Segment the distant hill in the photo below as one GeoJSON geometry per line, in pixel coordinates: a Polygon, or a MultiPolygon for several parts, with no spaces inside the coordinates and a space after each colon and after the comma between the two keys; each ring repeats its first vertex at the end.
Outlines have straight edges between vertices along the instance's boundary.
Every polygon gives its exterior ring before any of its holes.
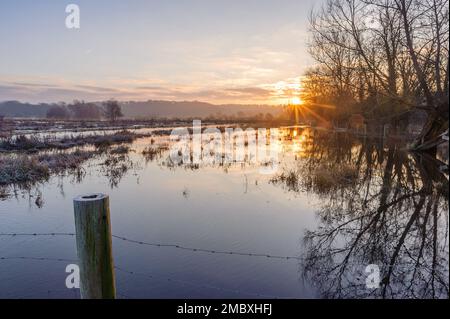
{"type": "Polygon", "coordinates": [[[48,110],[51,106],[50,104],[42,104],[34,105],[36,104],[23,103],[16,101],[7,101],[5,102],[0,102],[0,115],[7,117],[34,117],[38,118],[45,117],[48,110]]]}
{"type": "MultiPolygon", "coordinates": [[[[264,105],[216,105],[208,103],[196,101],[175,102],[169,101],[158,101],[148,100],[150,101],[138,102],[133,101],[127,102],[120,102],[125,118],[145,118],[154,117],[159,118],[163,117],[170,118],[178,118],[197,117],[202,118],[210,116],[250,116],[269,113],[273,115],[278,115],[281,111],[281,107],[264,105]]],[[[0,102],[0,115],[7,117],[30,117],[41,118],[45,117],[47,112],[55,104],[32,104],[15,101],[8,101],[6,102],[0,102]]],[[[101,101],[94,104],[101,105],[101,101]]]]}

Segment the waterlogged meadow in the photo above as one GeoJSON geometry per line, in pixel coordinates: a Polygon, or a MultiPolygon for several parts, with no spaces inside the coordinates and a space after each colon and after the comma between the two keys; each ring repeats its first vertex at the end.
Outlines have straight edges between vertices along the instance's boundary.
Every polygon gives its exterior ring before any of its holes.
{"type": "MultiPolygon", "coordinates": [[[[0,186],[0,298],[80,298],[79,290],[66,288],[66,266],[77,262],[72,198],[85,193],[107,193],[110,197],[114,263],[118,298],[448,298],[449,279],[448,214],[448,174],[442,162],[448,161],[448,150],[442,149],[437,159],[404,151],[404,142],[399,141],[363,138],[343,133],[334,133],[303,127],[287,127],[279,129],[276,169],[262,171],[259,163],[246,156],[238,160],[209,162],[173,161],[174,144],[180,142],[156,130],[141,132],[134,138],[101,146],[94,143],[80,143],[69,147],[37,149],[30,154],[16,154],[13,149],[0,155],[2,182],[0,186]],[[27,170],[40,173],[21,180],[19,172],[26,176],[27,170]],[[373,264],[379,272],[378,278],[368,271],[373,264]]],[[[230,158],[225,150],[217,158],[230,158]]],[[[252,145],[247,140],[243,144],[246,150],[252,145]]]]}

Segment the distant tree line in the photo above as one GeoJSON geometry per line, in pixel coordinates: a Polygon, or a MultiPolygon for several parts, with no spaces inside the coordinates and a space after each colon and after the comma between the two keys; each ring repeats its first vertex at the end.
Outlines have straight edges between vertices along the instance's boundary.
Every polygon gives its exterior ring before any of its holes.
{"type": "Polygon", "coordinates": [[[334,119],[354,113],[362,113],[367,118],[393,117],[397,114],[410,110],[423,110],[429,116],[414,146],[419,150],[424,141],[432,140],[448,129],[449,81],[449,0],[328,0],[321,8],[312,12],[310,18],[311,39],[309,51],[318,64],[305,74],[303,100],[309,105],[317,105],[322,115],[334,119]]]}
{"type": "Polygon", "coordinates": [[[113,122],[119,118],[123,116],[122,110],[120,105],[116,100],[111,100],[104,102],[100,107],[98,104],[85,102],[84,101],[74,100],[73,103],[67,104],[62,102],[55,105],[49,108],[47,112],[46,117],[50,119],[63,119],[90,120],[99,120],[104,118],[113,122]]]}

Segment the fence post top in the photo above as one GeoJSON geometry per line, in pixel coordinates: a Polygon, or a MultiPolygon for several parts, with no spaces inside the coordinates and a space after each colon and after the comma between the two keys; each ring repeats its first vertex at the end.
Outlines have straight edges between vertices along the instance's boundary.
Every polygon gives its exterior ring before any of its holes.
{"type": "Polygon", "coordinates": [[[109,197],[107,194],[97,193],[89,193],[91,194],[86,194],[78,196],[74,198],[74,202],[89,202],[102,200],[109,197]]]}

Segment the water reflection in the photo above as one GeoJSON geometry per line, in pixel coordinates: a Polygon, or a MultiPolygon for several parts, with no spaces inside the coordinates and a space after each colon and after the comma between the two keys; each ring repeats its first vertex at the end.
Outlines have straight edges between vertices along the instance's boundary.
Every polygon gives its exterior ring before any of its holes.
{"type": "MultiPolygon", "coordinates": [[[[304,237],[304,252],[301,267],[303,277],[315,285],[325,298],[449,298],[448,197],[448,176],[443,170],[443,163],[426,155],[410,153],[404,150],[404,144],[393,141],[358,139],[345,134],[333,134],[295,127],[285,129],[283,136],[283,170],[269,180],[272,184],[279,185],[292,192],[313,194],[320,197],[322,203],[317,211],[319,223],[316,229],[308,230],[304,237]],[[379,289],[367,288],[365,267],[372,264],[377,265],[381,271],[379,289]]],[[[173,168],[168,162],[161,163],[173,168]]]]}
{"type": "Polygon", "coordinates": [[[440,169],[442,163],[422,155],[407,153],[395,144],[385,147],[377,141],[367,141],[360,143],[347,136],[339,135],[331,136],[317,136],[305,161],[272,179],[273,183],[283,185],[287,190],[297,192],[313,192],[321,197],[322,203],[317,213],[320,222],[316,229],[308,231],[304,238],[305,251],[302,266],[303,276],[317,286],[324,298],[365,298],[370,297],[393,298],[448,298],[449,278],[448,217],[448,177],[440,169]],[[378,265],[381,271],[381,281],[379,289],[367,289],[365,267],[370,264],[378,265]]]}
{"type": "MultiPolygon", "coordinates": [[[[188,246],[227,251],[236,244],[236,251],[277,252],[284,249],[283,245],[295,245],[295,252],[289,246],[282,255],[292,256],[299,251],[301,278],[316,287],[321,297],[334,298],[447,298],[449,285],[448,208],[448,174],[442,170],[443,163],[434,158],[406,152],[401,142],[361,139],[342,133],[332,133],[301,127],[283,128],[280,136],[282,148],[279,159],[279,170],[274,176],[264,177],[248,161],[211,165],[175,165],[169,158],[169,137],[161,136],[137,140],[128,150],[103,152],[75,171],[64,172],[57,184],[61,197],[65,196],[64,181],[77,184],[106,179],[109,187],[116,190],[115,196],[126,200],[127,212],[139,211],[141,215],[130,213],[119,222],[119,212],[112,224],[124,227],[123,233],[138,238],[153,235],[149,240],[159,242],[161,236],[166,242],[191,241],[200,232],[202,237],[188,246]],[[365,268],[370,264],[378,265],[381,272],[379,289],[367,289],[365,268]],[[317,220],[308,224],[306,212],[315,209],[317,220]],[[157,221],[158,227],[164,227],[165,232],[148,231],[157,221]],[[279,195],[284,192],[300,199],[295,202],[279,195]],[[142,183],[143,189],[138,188],[128,177],[136,176],[136,183],[142,183]],[[242,180],[243,185],[241,195],[237,191],[237,180],[242,180]],[[221,200],[219,207],[213,207],[221,213],[213,214],[211,207],[221,200]],[[136,192],[149,198],[148,202],[137,198],[136,192]],[[180,218],[186,222],[179,229],[175,223],[180,218]],[[183,215],[175,213],[187,207],[191,209],[183,215]],[[256,248],[244,249],[247,242],[253,243],[256,248]],[[269,201],[268,192],[279,191],[269,201]],[[301,245],[297,245],[297,237],[303,238],[301,245]],[[152,207],[151,213],[146,212],[148,205],[152,207]],[[285,229],[293,225],[294,229],[290,232],[285,229]],[[177,193],[182,202],[172,196],[177,193]],[[304,205],[303,210],[292,205],[304,205]],[[302,234],[301,229],[306,227],[307,231],[302,234]],[[256,215],[262,209],[264,214],[256,215]]],[[[46,197],[52,193],[40,191],[42,184],[27,190],[30,202],[40,208],[46,205],[46,197]]],[[[202,263],[196,264],[196,259],[189,257],[188,264],[203,268],[203,272],[211,272],[218,265],[201,259],[202,263]]],[[[274,281],[286,274],[286,279],[295,282],[300,278],[290,277],[278,263],[273,269],[274,281]]],[[[237,278],[248,280],[248,273],[257,273],[263,278],[270,278],[262,268],[255,267],[237,278]]],[[[226,259],[227,269],[245,269],[246,264],[226,259]]],[[[117,251],[123,262],[132,260],[126,247],[117,251]]],[[[291,291],[297,296],[312,296],[311,290],[297,291],[295,286],[291,291]]],[[[166,252],[156,251],[151,261],[167,259],[166,252]]],[[[0,188],[0,198],[15,195],[9,190],[0,188]]],[[[178,261],[166,264],[161,261],[161,269],[178,265],[178,261]]],[[[271,288],[258,282],[262,291],[271,292],[271,288]]],[[[223,281],[232,282],[233,275],[229,274],[223,281]]],[[[142,254],[135,265],[139,269],[142,254]]],[[[13,187],[17,195],[19,187],[13,187]]]]}

